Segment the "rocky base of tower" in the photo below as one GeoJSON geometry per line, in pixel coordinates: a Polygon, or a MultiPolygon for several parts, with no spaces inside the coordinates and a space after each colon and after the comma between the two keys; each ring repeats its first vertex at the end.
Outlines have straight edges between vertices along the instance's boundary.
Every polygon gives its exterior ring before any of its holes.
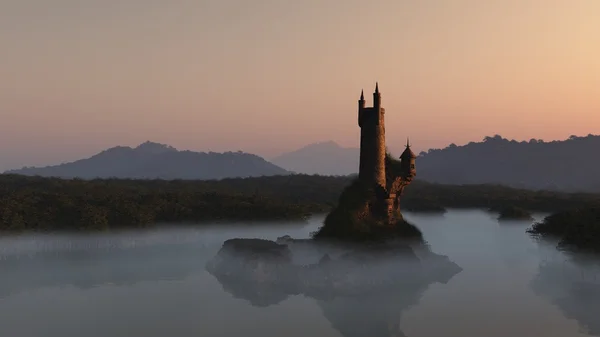
{"type": "Polygon", "coordinates": [[[315,240],[364,241],[385,241],[398,239],[423,242],[423,235],[418,228],[404,220],[399,210],[395,210],[392,215],[392,222],[381,204],[386,202],[381,192],[372,187],[367,186],[357,179],[342,192],[337,206],[327,216],[322,227],[312,236],[315,240]]]}

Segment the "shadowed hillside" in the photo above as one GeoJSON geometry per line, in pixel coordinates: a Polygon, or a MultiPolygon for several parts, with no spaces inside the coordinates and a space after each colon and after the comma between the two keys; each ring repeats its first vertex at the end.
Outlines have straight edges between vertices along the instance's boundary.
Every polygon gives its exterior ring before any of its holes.
{"type": "Polygon", "coordinates": [[[39,168],[25,168],[6,172],[9,173],[27,175],[37,175],[47,177],[74,178],[90,179],[99,178],[161,179],[217,179],[233,177],[250,177],[288,174],[287,171],[275,165],[256,155],[240,152],[224,152],[226,153],[179,151],[171,146],[150,142],[146,142],[135,148],[120,146],[111,148],[86,159],[82,159],[74,162],[39,168]]]}
{"type": "MultiPolygon", "coordinates": [[[[519,188],[552,190],[600,192],[600,177],[595,173],[600,171],[600,160],[592,155],[600,148],[600,136],[590,135],[583,137],[571,136],[568,140],[546,142],[534,139],[523,141],[508,140],[498,135],[491,137],[486,137],[480,142],[471,142],[462,146],[452,144],[442,149],[431,149],[418,155],[419,180],[455,185],[468,184],[497,184],[519,188]]],[[[273,159],[274,163],[288,170],[300,173],[333,175],[357,173],[358,169],[359,148],[343,148],[331,141],[309,145],[301,149],[285,154],[273,159]]]]}
{"type": "Polygon", "coordinates": [[[497,135],[493,137],[487,137],[481,142],[471,142],[463,146],[451,145],[443,149],[432,149],[427,152],[421,152],[418,159],[419,179],[448,184],[500,184],[519,188],[576,191],[600,191],[600,159],[595,155],[600,146],[600,136],[590,135],[583,137],[571,136],[568,140],[546,142],[534,139],[520,142],[506,139],[497,135]]]}

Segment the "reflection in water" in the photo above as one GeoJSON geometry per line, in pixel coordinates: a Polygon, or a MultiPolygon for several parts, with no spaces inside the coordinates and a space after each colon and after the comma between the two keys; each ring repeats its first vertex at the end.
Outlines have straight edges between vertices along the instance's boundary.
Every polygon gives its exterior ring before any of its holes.
{"type": "Polygon", "coordinates": [[[503,225],[484,212],[450,210],[443,216],[406,215],[420,226],[434,251],[448,256],[465,270],[459,272],[451,261],[437,257],[424,247],[412,247],[418,260],[407,251],[359,253],[343,247],[318,246],[286,240],[291,255],[278,254],[281,263],[259,263],[260,259],[248,260],[247,266],[231,264],[231,273],[208,273],[205,267],[222,247],[224,241],[233,237],[257,237],[274,240],[284,234],[306,239],[322,222],[322,217],[313,219],[310,225],[271,224],[246,226],[225,225],[197,228],[171,227],[147,231],[76,236],[56,235],[28,235],[0,238],[0,337],[55,337],[74,336],[91,337],[238,336],[242,335],[299,337],[309,335],[328,337],[355,336],[402,336],[399,326],[410,337],[518,336],[585,337],[576,331],[581,326],[600,336],[598,328],[600,266],[573,254],[564,261],[564,252],[556,252],[555,261],[524,232],[530,223],[503,225]],[[285,273],[277,273],[277,264],[285,273]],[[302,264],[306,268],[288,268],[302,264]],[[540,266],[540,259],[550,260],[540,266]],[[231,293],[244,301],[233,299],[231,293]]]}
{"type": "MultiPolygon", "coordinates": [[[[226,241],[223,247],[207,265],[207,269],[221,284],[224,290],[235,297],[247,300],[254,306],[262,307],[277,304],[294,295],[303,295],[316,301],[333,327],[345,337],[382,336],[388,337],[405,336],[400,329],[401,312],[418,303],[421,296],[431,283],[446,283],[463,269],[443,256],[432,253],[426,246],[413,246],[414,250],[405,245],[366,250],[353,248],[333,247],[317,262],[301,265],[293,263],[292,253],[306,253],[308,241],[302,243],[302,250],[294,249],[294,245],[278,244],[272,241],[251,239],[243,240],[235,239],[226,241]]],[[[324,249],[315,245],[314,250],[324,249]]]]}
{"type": "Polygon", "coordinates": [[[576,320],[587,333],[594,336],[600,336],[600,262],[599,257],[571,252],[553,254],[540,264],[538,273],[531,283],[532,288],[536,294],[547,298],[562,311],[565,317],[576,320]]]}

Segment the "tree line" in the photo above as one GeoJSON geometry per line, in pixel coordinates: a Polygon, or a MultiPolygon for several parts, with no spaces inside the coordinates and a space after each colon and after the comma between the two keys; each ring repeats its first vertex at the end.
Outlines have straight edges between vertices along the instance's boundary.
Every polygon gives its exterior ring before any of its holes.
{"type": "MultiPolygon", "coordinates": [[[[293,175],[199,181],[195,180],[145,180],[105,179],[89,180],[31,177],[16,175],[0,175],[0,231],[43,231],[102,230],[145,227],[163,223],[194,223],[221,221],[272,220],[302,219],[311,214],[326,212],[336,205],[343,189],[352,182],[355,176],[342,176],[293,175]]],[[[495,208],[515,206],[534,211],[556,211],[579,207],[600,205],[600,194],[571,194],[558,192],[522,190],[495,185],[445,185],[429,183],[417,180],[407,187],[401,201],[401,207],[406,210],[424,211],[440,208],[495,208]]]]}

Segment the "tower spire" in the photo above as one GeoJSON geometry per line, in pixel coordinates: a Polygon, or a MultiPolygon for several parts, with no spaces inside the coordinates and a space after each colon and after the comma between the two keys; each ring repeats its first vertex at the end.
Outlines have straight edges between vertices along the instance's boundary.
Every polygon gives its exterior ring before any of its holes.
{"type": "Polygon", "coordinates": [[[376,84],[375,93],[379,93],[378,82],[376,82],[376,84]]]}
{"type": "Polygon", "coordinates": [[[360,100],[363,101],[364,99],[364,90],[361,89],[361,93],[360,100]]]}
{"type": "Polygon", "coordinates": [[[406,146],[407,148],[410,147],[409,137],[407,137],[407,141],[406,146]]]}

